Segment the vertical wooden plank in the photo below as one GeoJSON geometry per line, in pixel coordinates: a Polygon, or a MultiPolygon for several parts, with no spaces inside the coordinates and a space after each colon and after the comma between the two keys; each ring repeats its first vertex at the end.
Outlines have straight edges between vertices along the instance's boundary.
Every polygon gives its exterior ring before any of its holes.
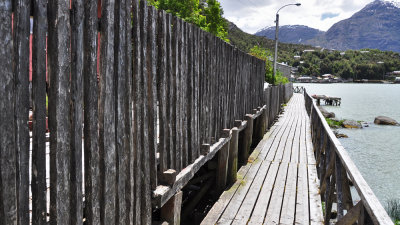
{"type": "Polygon", "coordinates": [[[201,48],[199,39],[200,35],[200,29],[195,26],[193,26],[194,30],[193,34],[194,40],[194,50],[193,48],[194,54],[194,80],[193,78],[194,86],[194,106],[193,104],[194,112],[194,134],[195,138],[194,141],[194,145],[195,149],[194,150],[195,158],[199,157],[200,153],[200,148],[201,144],[200,137],[200,111],[201,113],[200,106],[200,86],[201,88],[200,77],[201,75],[199,70],[200,68],[200,50],[201,48]]]}
{"type": "Polygon", "coordinates": [[[143,150],[142,145],[142,117],[143,95],[141,83],[142,77],[141,75],[142,71],[142,63],[141,49],[144,44],[141,39],[140,18],[140,13],[141,14],[139,2],[137,0],[133,0],[132,4],[133,4],[133,53],[133,104],[134,111],[133,128],[133,138],[134,160],[134,196],[134,200],[132,224],[141,224],[141,219],[142,203],[141,205],[142,189],[143,176],[142,167],[142,154],[143,150]]]}
{"type": "Polygon", "coordinates": [[[97,29],[98,25],[97,12],[97,1],[85,1],[84,8],[84,25],[85,29],[83,29],[84,36],[84,71],[83,75],[84,97],[84,149],[85,193],[85,214],[86,220],[89,225],[100,224],[100,181],[100,166],[99,145],[98,141],[99,137],[98,132],[98,95],[97,62],[97,29]]]}
{"type": "Polygon", "coordinates": [[[160,155],[160,172],[162,173],[168,170],[168,159],[167,161],[168,153],[168,141],[169,135],[168,131],[167,108],[167,89],[166,87],[168,79],[167,72],[167,45],[167,29],[166,16],[164,11],[158,11],[157,36],[157,56],[158,54],[157,61],[157,96],[159,103],[159,143],[158,147],[160,155]]]}
{"type": "Polygon", "coordinates": [[[133,70],[133,61],[132,22],[133,24],[132,17],[133,16],[132,9],[132,0],[127,0],[125,9],[126,30],[125,28],[126,36],[126,47],[127,51],[126,56],[126,81],[127,96],[125,100],[126,107],[125,116],[127,120],[126,125],[126,146],[125,144],[128,159],[127,162],[127,166],[129,169],[127,176],[128,181],[126,186],[127,190],[126,199],[126,210],[128,214],[128,218],[126,220],[126,225],[134,223],[134,213],[135,200],[134,196],[135,178],[135,173],[134,164],[135,158],[133,146],[133,94],[133,76],[132,78],[133,70]]]}
{"type": "Polygon", "coordinates": [[[166,73],[167,77],[166,78],[166,83],[168,87],[166,91],[167,101],[167,115],[168,133],[167,144],[166,142],[167,150],[166,148],[167,156],[167,160],[168,168],[175,168],[175,155],[173,154],[174,150],[174,139],[173,126],[173,122],[175,118],[172,117],[173,108],[173,95],[174,91],[172,83],[173,77],[174,76],[173,71],[173,65],[172,48],[173,44],[172,39],[173,41],[172,32],[172,18],[171,14],[167,14],[166,17],[166,73]]]}
{"type": "Polygon", "coordinates": [[[114,15],[115,11],[115,5],[114,1],[106,0],[102,2],[101,8],[102,21],[100,34],[101,34],[100,74],[99,123],[99,149],[101,160],[101,175],[102,185],[100,224],[114,224],[116,220],[116,195],[117,191],[116,186],[116,178],[117,180],[116,167],[117,159],[115,134],[116,114],[115,109],[116,105],[115,98],[116,93],[115,86],[115,69],[114,65],[115,59],[114,51],[115,41],[114,39],[115,35],[114,33],[115,19],[114,15]]]}
{"type": "Polygon", "coordinates": [[[187,137],[188,161],[188,164],[191,164],[196,159],[195,146],[195,141],[194,143],[195,135],[195,123],[194,104],[195,100],[194,97],[195,93],[194,86],[198,84],[194,82],[195,78],[194,63],[194,55],[195,47],[194,49],[195,41],[193,35],[193,26],[188,23],[187,28],[186,38],[187,44],[186,50],[187,54],[187,76],[186,81],[188,97],[187,98],[187,126],[188,130],[187,137]]]}
{"type": "Polygon", "coordinates": [[[0,133],[2,134],[0,137],[0,218],[2,218],[1,224],[17,224],[17,197],[16,164],[17,166],[15,147],[16,147],[15,138],[14,101],[15,95],[13,69],[13,57],[10,57],[13,51],[12,30],[12,21],[11,17],[12,9],[12,2],[9,0],[4,0],[0,6],[0,68],[2,72],[0,74],[0,109],[2,113],[0,115],[0,133]]]}
{"type": "Polygon", "coordinates": [[[180,103],[181,121],[181,137],[182,159],[182,168],[185,168],[188,164],[188,144],[187,140],[188,134],[188,125],[187,127],[188,116],[187,112],[188,106],[188,99],[190,96],[187,91],[187,62],[187,23],[182,20],[181,34],[181,38],[182,42],[181,47],[181,54],[180,63],[181,67],[180,76],[180,81],[181,93],[180,97],[181,101],[180,103]]]}
{"type": "Polygon", "coordinates": [[[178,18],[176,26],[177,30],[177,63],[176,68],[177,66],[176,81],[176,100],[177,98],[176,107],[176,116],[177,130],[176,128],[177,136],[177,146],[176,144],[177,152],[177,171],[182,170],[183,166],[184,157],[183,146],[183,129],[182,125],[183,121],[182,110],[182,88],[183,64],[182,66],[183,60],[183,25],[183,21],[178,18]]]}
{"type": "Polygon", "coordinates": [[[34,2],[33,48],[32,59],[32,88],[33,110],[32,150],[32,169],[31,173],[32,179],[31,183],[32,199],[32,225],[43,225],[47,223],[47,213],[46,204],[47,200],[46,189],[46,138],[45,134],[46,130],[46,51],[47,11],[47,4],[40,0],[34,2]]]}
{"type": "Polygon", "coordinates": [[[82,173],[82,151],[83,107],[83,22],[84,17],[83,0],[72,0],[71,21],[71,166],[71,216],[71,224],[75,224],[79,225],[83,223],[83,212],[82,173]]]}
{"type": "Polygon", "coordinates": [[[178,93],[177,89],[178,65],[178,39],[179,19],[174,16],[171,23],[172,29],[171,49],[172,67],[170,79],[170,89],[171,93],[170,98],[171,102],[170,107],[171,105],[171,115],[172,137],[171,149],[172,155],[172,165],[173,165],[172,169],[177,169],[175,170],[180,171],[179,167],[180,157],[178,146],[177,125],[178,120],[177,117],[177,107],[178,103],[177,99],[178,93]]]}
{"type": "Polygon", "coordinates": [[[115,222],[117,224],[127,224],[129,219],[129,214],[127,202],[126,200],[128,191],[127,189],[129,180],[128,176],[129,172],[128,167],[129,141],[129,129],[127,128],[129,125],[129,114],[127,114],[127,108],[129,105],[127,99],[129,95],[127,69],[126,71],[128,61],[126,61],[128,52],[126,40],[126,31],[127,27],[126,14],[126,0],[123,0],[115,2],[115,11],[116,12],[115,19],[114,54],[114,68],[115,78],[114,82],[115,90],[115,126],[116,158],[116,186],[117,184],[115,222]]]}
{"type": "Polygon", "coordinates": [[[156,51],[156,21],[157,15],[155,10],[152,6],[148,6],[148,21],[147,32],[148,36],[147,45],[147,85],[145,86],[147,90],[147,100],[148,102],[146,110],[148,114],[148,140],[149,144],[148,148],[150,157],[149,159],[151,187],[154,191],[157,186],[157,163],[156,159],[157,149],[157,101],[156,78],[157,80],[156,73],[157,58],[156,51]]]}
{"type": "Polygon", "coordinates": [[[17,192],[18,200],[17,204],[18,208],[17,210],[18,224],[27,224],[29,221],[29,130],[27,125],[28,121],[30,104],[29,106],[29,47],[30,25],[30,0],[21,0],[15,2],[14,11],[13,34],[13,47],[14,53],[13,57],[14,67],[15,87],[15,106],[15,137],[17,164],[17,192]]]}
{"type": "Polygon", "coordinates": [[[335,158],[335,162],[336,180],[336,186],[337,206],[337,219],[339,220],[343,217],[344,213],[343,211],[345,207],[344,205],[343,190],[343,179],[344,179],[342,170],[344,170],[344,169],[341,162],[339,157],[337,155],[335,158]]]}
{"type": "Polygon", "coordinates": [[[70,208],[70,156],[71,152],[70,147],[71,136],[70,131],[70,95],[69,91],[70,75],[70,24],[69,1],[62,0],[50,1],[48,5],[49,15],[48,38],[48,57],[50,82],[49,105],[49,130],[51,131],[50,140],[50,224],[70,224],[70,218],[69,214],[70,208]]]}
{"type": "Polygon", "coordinates": [[[149,72],[147,64],[150,59],[148,53],[148,35],[147,31],[149,24],[148,6],[146,1],[140,1],[140,39],[144,42],[141,46],[141,59],[143,63],[142,70],[140,86],[143,90],[142,91],[143,102],[141,111],[142,115],[142,128],[141,132],[142,144],[142,174],[141,201],[142,207],[140,212],[141,220],[141,224],[151,224],[151,192],[150,155],[151,153],[149,135],[149,114],[147,111],[149,103],[150,105],[148,92],[147,92],[150,81],[147,76],[149,72]]]}

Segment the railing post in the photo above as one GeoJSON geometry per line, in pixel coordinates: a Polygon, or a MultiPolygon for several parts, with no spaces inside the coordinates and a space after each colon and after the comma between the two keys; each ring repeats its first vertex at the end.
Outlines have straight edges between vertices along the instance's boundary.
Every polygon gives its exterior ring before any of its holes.
{"type": "MultiPolygon", "coordinates": [[[[216,189],[218,194],[224,191],[227,181],[228,164],[229,154],[229,147],[230,143],[229,141],[219,150],[218,155],[218,164],[217,168],[216,185],[216,189]]],[[[228,129],[224,129],[222,136],[222,138],[230,138],[230,130],[228,129]]]]}
{"type": "Polygon", "coordinates": [[[161,209],[161,218],[166,221],[171,225],[179,225],[180,223],[181,214],[182,196],[182,191],[179,191],[171,198],[168,201],[161,209]]]}
{"type": "Polygon", "coordinates": [[[343,167],[339,157],[335,154],[335,158],[336,178],[336,185],[337,205],[337,219],[340,220],[343,216],[344,203],[343,192],[343,181],[344,179],[342,171],[343,171],[343,167]]]}
{"type": "Polygon", "coordinates": [[[238,145],[239,129],[236,127],[235,127],[231,130],[232,132],[232,134],[229,146],[229,154],[228,169],[227,184],[232,184],[236,181],[237,177],[238,159],[238,145]]]}
{"type": "Polygon", "coordinates": [[[238,148],[240,164],[244,164],[246,163],[249,156],[249,153],[252,142],[253,130],[253,125],[254,119],[252,115],[251,114],[247,114],[245,118],[246,122],[247,120],[247,125],[245,129],[241,132],[240,133],[240,140],[238,148]]]}

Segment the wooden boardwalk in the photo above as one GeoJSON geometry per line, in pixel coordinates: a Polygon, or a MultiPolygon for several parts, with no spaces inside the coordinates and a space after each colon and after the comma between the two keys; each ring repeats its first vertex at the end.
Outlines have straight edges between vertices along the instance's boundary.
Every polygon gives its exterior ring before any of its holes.
{"type": "Polygon", "coordinates": [[[304,105],[304,98],[302,94],[294,94],[278,121],[263,138],[249,158],[248,163],[239,170],[237,181],[228,189],[224,192],[201,224],[319,224],[323,223],[321,200],[319,193],[319,184],[311,140],[310,122],[304,105]]]}

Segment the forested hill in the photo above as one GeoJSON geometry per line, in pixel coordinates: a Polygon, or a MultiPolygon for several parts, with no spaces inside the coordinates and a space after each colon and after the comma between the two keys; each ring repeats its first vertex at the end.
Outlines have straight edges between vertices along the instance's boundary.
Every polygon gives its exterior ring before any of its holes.
{"type": "MultiPolygon", "coordinates": [[[[337,75],[344,78],[365,79],[382,79],[382,73],[400,70],[400,57],[399,53],[388,51],[382,51],[374,49],[351,50],[343,51],[334,51],[327,49],[314,47],[307,45],[295,44],[279,43],[278,54],[278,62],[285,62],[294,67],[298,67],[300,74],[317,76],[327,73],[337,75]],[[310,51],[303,51],[305,50],[312,50],[310,51]]],[[[267,50],[271,53],[274,51],[274,40],[269,39],[262,37],[249,34],[239,29],[235,24],[228,22],[228,38],[233,45],[246,52],[250,52],[250,49],[257,45],[267,50]]]]}

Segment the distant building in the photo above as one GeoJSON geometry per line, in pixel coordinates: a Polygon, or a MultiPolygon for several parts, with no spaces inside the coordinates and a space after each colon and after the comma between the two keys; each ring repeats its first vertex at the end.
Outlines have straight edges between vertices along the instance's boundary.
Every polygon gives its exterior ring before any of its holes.
{"type": "Polygon", "coordinates": [[[316,50],[312,49],[310,49],[302,51],[305,53],[310,52],[314,52],[316,50]]]}
{"type": "Polygon", "coordinates": [[[300,59],[301,57],[297,55],[295,57],[294,55],[294,59],[300,59]]]}
{"type": "Polygon", "coordinates": [[[283,63],[277,63],[277,71],[278,69],[281,73],[282,71],[282,75],[287,78],[290,79],[291,76],[294,72],[295,74],[296,68],[283,63]]]}

